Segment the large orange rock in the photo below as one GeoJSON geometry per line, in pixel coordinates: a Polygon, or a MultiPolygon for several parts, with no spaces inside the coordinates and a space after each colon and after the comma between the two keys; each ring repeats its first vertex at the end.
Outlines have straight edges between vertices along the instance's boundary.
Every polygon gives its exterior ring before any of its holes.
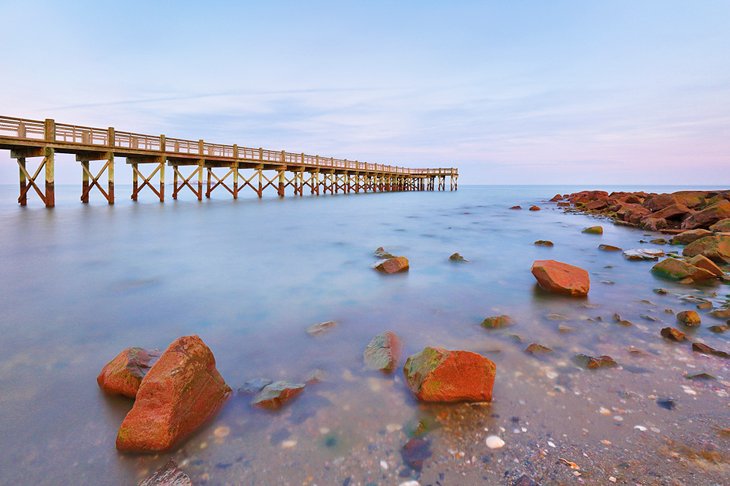
{"type": "Polygon", "coordinates": [[[436,347],[426,347],[420,352],[408,358],[403,369],[406,380],[409,387],[419,400],[430,402],[458,402],[465,401],[474,402],[491,401],[493,387],[496,371],[496,365],[490,360],[476,353],[465,351],[452,351],[436,347]]]}
{"type": "Polygon", "coordinates": [[[185,336],[175,340],[160,357],[141,382],[134,405],[122,423],[117,435],[116,446],[120,451],[131,452],[159,452],[167,450],[191,433],[215,414],[232,392],[217,370],[212,352],[198,336],[185,336]]]}
{"type": "Polygon", "coordinates": [[[588,294],[590,287],[590,279],[587,271],[579,267],[552,260],[538,260],[533,263],[531,271],[537,280],[540,287],[551,292],[580,297],[588,294]]]}
{"type": "Polygon", "coordinates": [[[724,263],[730,263],[730,235],[720,235],[708,236],[695,240],[684,248],[682,254],[687,257],[693,257],[697,255],[702,255],[717,262],[724,263]]]}
{"type": "Polygon", "coordinates": [[[375,267],[377,270],[383,273],[390,274],[408,271],[409,267],[409,262],[407,258],[402,256],[398,256],[396,257],[390,258],[378,263],[375,267]]]}
{"type": "Polygon", "coordinates": [[[722,220],[730,217],[730,201],[723,199],[698,212],[693,214],[683,221],[682,228],[687,229],[706,228],[722,220]]]}
{"type": "Polygon", "coordinates": [[[112,360],[104,366],[97,378],[98,385],[107,393],[123,395],[134,399],[142,380],[152,366],[160,356],[160,350],[148,350],[138,347],[132,347],[124,350],[120,353],[112,360]]]}

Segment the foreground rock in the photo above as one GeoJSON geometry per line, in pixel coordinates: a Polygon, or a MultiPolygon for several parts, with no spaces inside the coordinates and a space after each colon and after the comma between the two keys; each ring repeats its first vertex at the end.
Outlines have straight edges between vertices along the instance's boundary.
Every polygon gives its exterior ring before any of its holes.
{"type": "Polygon", "coordinates": [[[169,449],[215,415],[231,393],[231,388],[227,386],[215,367],[215,360],[211,351],[198,336],[185,336],[175,340],[160,357],[141,382],[134,405],[120,426],[116,441],[117,450],[128,452],[161,452],[169,449]]]}
{"type": "Polygon", "coordinates": [[[730,235],[716,235],[714,236],[709,236],[698,239],[686,246],[682,252],[684,256],[693,257],[697,255],[701,255],[720,263],[730,263],[730,235]]]}
{"type": "Polygon", "coordinates": [[[688,263],[694,266],[705,270],[718,277],[722,277],[724,274],[723,270],[716,264],[711,260],[703,255],[696,255],[688,260],[688,263]]]}
{"type": "Polygon", "coordinates": [[[422,351],[408,358],[403,369],[407,384],[419,400],[430,402],[456,402],[467,401],[472,402],[491,401],[493,387],[496,371],[496,365],[488,359],[476,353],[465,351],[452,351],[441,348],[427,347],[422,351]]]}
{"type": "Polygon", "coordinates": [[[583,228],[582,233],[600,235],[604,234],[603,233],[603,227],[601,226],[593,226],[591,227],[583,228]]]}
{"type": "Polygon", "coordinates": [[[727,359],[730,359],[730,354],[726,353],[726,352],[715,349],[703,343],[696,342],[692,344],[692,350],[699,353],[704,354],[712,355],[727,359]]]}
{"type": "Polygon", "coordinates": [[[623,250],[619,247],[615,246],[606,244],[600,244],[598,247],[599,250],[610,252],[616,252],[621,251],[623,250]]]}
{"type": "Polygon", "coordinates": [[[590,280],[588,272],[579,267],[552,260],[538,260],[533,263],[531,270],[540,287],[546,291],[578,297],[586,296],[590,288],[590,280]]]}
{"type": "Polygon", "coordinates": [[[101,389],[110,394],[117,394],[132,398],[135,398],[141,382],[149,370],[157,360],[161,353],[158,349],[150,350],[138,347],[132,347],[124,350],[111,361],[104,366],[97,378],[97,382],[101,389]]]}
{"type": "Polygon", "coordinates": [[[401,344],[399,339],[395,332],[387,331],[374,337],[366,347],[363,356],[366,367],[370,369],[382,371],[386,373],[392,372],[397,365],[401,354],[401,344]]]}
{"type": "Polygon", "coordinates": [[[605,355],[597,357],[594,357],[583,354],[578,354],[574,356],[574,361],[579,365],[585,368],[591,369],[595,369],[607,367],[615,367],[619,365],[609,356],[605,355]]]}
{"type": "Polygon", "coordinates": [[[685,231],[673,236],[670,242],[674,245],[686,245],[691,243],[700,238],[712,235],[712,231],[707,230],[703,229],[697,229],[695,230],[691,230],[685,231]]]}
{"type": "Polygon", "coordinates": [[[192,486],[192,482],[189,476],[179,469],[177,464],[174,460],[170,460],[152,475],[139,483],[139,486],[192,486]]]}
{"type": "Polygon", "coordinates": [[[660,333],[662,337],[672,341],[679,342],[686,340],[686,335],[682,332],[674,328],[670,327],[665,328],[661,329],[660,333]]]}
{"type": "Polygon", "coordinates": [[[390,274],[398,273],[408,271],[409,267],[409,260],[405,257],[400,256],[396,257],[390,258],[379,263],[375,267],[375,269],[383,273],[390,274]]]}
{"type": "Polygon", "coordinates": [[[682,228],[688,229],[705,228],[710,226],[724,219],[730,218],[730,200],[722,199],[700,211],[693,214],[683,221],[682,228]]]}
{"type": "Polygon", "coordinates": [[[284,381],[277,381],[265,386],[253,399],[252,404],[259,407],[271,410],[275,410],[281,408],[287,402],[299,395],[304,389],[306,385],[302,383],[292,383],[284,381]]]}
{"type": "Polygon", "coordinates": [[[648,249],[635,249],[625,250],[623,254],[625,258],[631,261],[643,261],[641,260],[656,261],[660,257],[665,255],[664,251],[659,249],[648,249]]]}
{"type": "Polygon", "coordinates": [[[710,226],[709,229],[712,231],[721,233],[723,232],[730,233],[730,218],[726,218],[710,226]]]}
{"type": "Polygon", "coordinates": [[[713,274],[705,270],[678,259],[672,258],[668,258],[652,266],[652,272],[660,277],[671,280],[683,280],[688,278],[694,281],[700,281],[714,278],[713,274]]]}

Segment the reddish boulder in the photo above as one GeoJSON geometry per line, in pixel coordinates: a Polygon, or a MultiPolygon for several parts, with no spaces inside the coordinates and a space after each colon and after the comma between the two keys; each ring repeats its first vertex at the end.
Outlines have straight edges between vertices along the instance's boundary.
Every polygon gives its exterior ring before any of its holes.
{"type": "Polygon", "coordinates": [[[516,205],[511,207],[508,209],[515,210],[520,210],[523,208],[519,205],[516,205]]]}
{"type": "Polygon", "coordinates": [[[662,337],[672,341],[679,342],[683,341],[687,338],[684,333],[674,328],[670,327],[666,327],[661,329],[660,333],[662,337]]]}
{"type": "Polygon", "coordinates": [[[132,347],[124,350],[120,353],[111,361],[104,366],[97,378],[98,385],[106,392],[112,394],[118,394],[131,398],[135,398],[141,382],[144,377],[152,366],[160,356],[160,351],[155,349],[149,350],[138,347],[132,347]]]}
{"type": "Polygon", "coordinates": [[[529,209],[531,211],[539,211],[542,209],[538,206],[534,205],[532,206],[530,206],[529,209]]]}
{"type": "Polygon", "coordinates": [[[408,386],[419,400],[430,402],[460,402],[464,401],[475,402],[491,401],[493,387],[496,371],[496,365],[488,359],[476,353],[465,351],[452,351],[441,348],[427,347],[423,351],[409,357],[406,362],[403,370],[408,386]]]}
{"type": "Polygon", "coordinates": [[[557,194],[551,198],[550,201],[551,202],[555,202],[559,201],[563,199],[563,197],[561,194],[557,194]]]}
{"type": "Polygon", "coordinates": [[[374,337],[367,346],[363,354],[364,361],[367,368],[382,371],[386,373],[392,372],[396,367],[401,355],[401,344],[397,335],[391,331],[387,331],[374,337]]]}
{"type": "Polygon", "coordinates": [[[608,207],[609,203],[607,199],[597,199],[599,200],[592,201],[586,204],[585,204],[584,208],[588,210],[597,211],[604,209],[608,207]]]}
{"type": "Polygon", "coordinates": [[[702,228],[706,228],[722,220],[730,217],[730,201],[723,199],[698,212],[693,214],[683,221],[682,228],[689,229],[702,228]]]}
{"type": "Polygon", "coordinates": [[[643,206],[651,212],[655,212],[672,205],[677,203],[677,201],[673,195],[669,194],[657,194],[650,197],[644,201],[643,206]]]}
{"type": "Polygon", "coordinates": [[[559,207],[570,207],[571,203],[567,201],[561,201],[557,203],[558,208],[559,207]]]}
{"type": "Polygon", "coordinates": [[[590,280],[588,272],[579,267],[552,260],[538,260],[533,263],[531,271],[537,280],[540,287],[550,292],[564,294],[578,297],[587,295],[590,287],[590,280]]]}
{"type": "Polygon", "coordinates": [[[710,230],[716,232],[722,233],[723,232],[730,232],[730,218],[726,218],[726,219],[721,220],[714,224],[709,227],[710,230]]]}
{"type": "Polygon", "coordinates": [[[709,194],[705,191],[680,191],[672,193],[672,195],[678,203],[683,205],[689,208],[696,208],[706,203],[706,198],[709,194]]]}
{"type": "Polygon", "coordinates": [[[668,258],[652,266],[652,272],[660,277],[671,280],[682,280],[688,278],[694,281],[700,281],[714,278],[714,275],[705,269],[699,268],[684,261],[674,258],[668,258]]]}
{"type": "Polygon", "coordinates": [[[709,236],[698,239],[686,246],[683,250],[682,255],[689,257],[693,257],[697,255],[702,255],[714,261],[722,263],[730,262],[730,235],[717,235],[713,236],[709,236]]]}
{"type": "Polygon", "coordinates": [[[374,268],[382,273],[391,274],[407,271],[409,270],[409,262],[407,258],[402,256],[390,258],[379,263],[374,268]]]}
{"type": "Polygon", "coordinates": [[[651,218],[659,218],[667,220],[680,220],[693,212],[687,207],[681,204],[673,204],[651,214],[651,218]]]}
{"type": "Polygon", "coordinates": [[[702,255],[697,255],[689,259],[688,263],[694,266],[705,270],[709,272],[718,277],[722,277],[724,273],[722,269],[710,259],[702,255]]]}
{"type": "Polygon", "coordinates": [[[142,381],[133,407],[122,423],[117,436],[116,445],[121,452],[159,452],[167,450],[194,431],[216,413],[231,394],[231,390],[217,371],[213,354],[198,336],[185,336],[175,340],[160,357],[142,381]]]}
{"type": "Polygon", "coordinates": [[[701,319],[699,315],[696,311],[692,310],[688,310],[679,312],[676,317],[677,321],[688,327],[698,327],[701,323],[701,319]]]}

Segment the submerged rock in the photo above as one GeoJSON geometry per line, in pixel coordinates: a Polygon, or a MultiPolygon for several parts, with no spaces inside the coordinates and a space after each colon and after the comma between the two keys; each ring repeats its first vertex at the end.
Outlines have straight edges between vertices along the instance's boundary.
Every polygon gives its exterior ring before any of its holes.
{"type": "Polygon", "coordinates": [[[718,333],[723,333],[729,330],[730,326],[726,325],[713,325],[708,328],[711,332],[718,333]]]}
{"type": "Polygon", "coordinates": [[[609,356],[605,355],[597,357],[593,357],[588,355],[582,354],[578,354],[574,356],[574,361],[579,365],[585,368],[592,369],[596,369],[606,367],[615,367],[619,365],[609,356]]]}
{"type": "Polygon", "coordinates": [[[606,244],[600,244],[598,247],[599,250],[610,252],[616,252],[621,251],[623,250],[619,247],[615,246],[606,244]]]}
{"type": "Polygon", "coordinates": [[[508,209],[515,210],[520,210],[523,208],[519,205],[516,205],[511,207],[508,209]]]}
{"type": "Polygon", "coordinates": [[[601,226],[593,226],[591,227],[583,228],[582,233],[600,235],[604,234],[603,233],[603,227],[601,226]]]}
{"type": "Polygon", "coordinates": [[[450,255],[449,260],[453,262],[467,262],[467,260],[459,253],[457,252],[450,255]]]}
{"type": "Polygon", "coordinates": [[[549,247],[553,247],[554,245],[552,241],[548,240],[536,240],[534,243],[534,245],[539,246],[549,247]]]}
{"type": "Polygon", "coordinates": [[[425,460],[431,457],[432,453],[430,449],[430,443],[427,439],[419,438],[411,438],[403,447],[401,450],[401,454],[404,464],[416,471],[421,471],[425,460]]]}
{"type": "Polygon", "coordinates": [[[452,351],[441,348],[427,347],[420,352],[411,356],[407,360],[403,369],[407,384],[419,400],[430,402],[455,402],[468,401],[472,402],[491,401],[493,387],[496,371],[496,365],[490,360],[476,353],[465,351],[452,351]]]}
{"type": "Polygon", "coordinates": [[[390,330],[375,336],[366,347],[363,357],[366,367],[370,369],[382,371],[388,373],[392,372],[397,365],[400,358],[401,348],[401,344],[397,335],[390,330]]]}
{"type": "Polygon", "coordinates": [[[532,354],[540,354],[549,353],[553,351],[551,348],[545,346],[538,343],[532,343],[525,348],[525,352],[532,354]]]}
{"type": "Polygon", "coordinates": [[[712,274],[706,270],[702,269],[683,261],[673,258],[668,258],[652,266],[652,272],[660,277],[671,280],[682,280],[688,278],[694,281],[699,281],[714,278],[712,274]]]}
{"type": "Polygon", "coordinates": [[[287,402],[299,395],[304,389],[306,385],[302,383],[292,383],[284,381],[277,381],[265,386],[253,399],[252,404],[265,409],[274,410],[282,407],[287,402]]]}
{"type": "Polygon", "coordinates": [[[192,482],[189,476],[179,469],[177,464],[174,460],[170,460],[152,475],[140,482],[138,486],[192,486],[192,482]]]}
{"type": "Polygon", "coordinates": [[[139,347],[132,347],[124,350],[120,353],[112,360],[104,366],[97,378],[97,382],[100,388],[106,392],[112,394],[117,394],[132,398],[136,397],[141,381],[160,356],[161,352],[156,349],[149,350],[139,347]]]}
{"type": "Polygon", "coordinates": [[[697,255],[702,255],[716,262],[725,263],[730,262],[730,235],[715,235],[713,236],[707,236],[694,241],[685,247],[682,253],[685,257],[693,257],[697,255]]]}
{"type": "Polygon", "coordinates": [[[256,378],[251,380],[246,381],[238,390],[239,393],[248,394],[254,394],[260,391],[266,386],[272,383],[273,380],[266,378],[256,378]]]}
{"type": "Polygon", "coordinates": [[[719,319],[730,319],[730,308],[725,308],[723,309],[718,309],[711,312],[710,315],[719,319]]]}
{"type": "Polygon", "coordinates": [[[175,340],[160,357],[141,382],[134,405],[120,426],[116,442],[117,450],[128,452],[161,452],[169,449],[215,415],[231,393],[231,388],[226,385],[216,368],[213,353],[198,336],[185,336],[175,340]]]}
{"type": "Polygon", "coordinates": [[[703,343],[696,342],[692,344],[692,350],[699,353],[704,354],[712,355],[727,359],[730,358],[730,354],[713,348],[703,343]]]}
{"type": "Polygon", "coordinates": [[[407,258],[402,256],[390,258],[379,263],[374,268],[382,273],[391,274],[408,271],[409,267],[409,262],[407,258]]]}
{"type": "Polygon", "coordinates": [[[484,319],[481,324],[482,327],[490,329],[494,329],[506,327],[512,325],[513,321],[510,316],[506,315],[500,315],[496,316],[491,316],[484,319]]]}
{"type": "Polygon", "coordinates": [[[387,251],[382,247],[378,247],[373,254],[377,257],[381,259],[386,259],[393,258],[396,256],[394,255],[393,255],[387,251]]]}
{"type": "Polygon", "coordinates": [[[701,323],[701,319],[698,313],[692,310],[684,311],[678,313],[676,317],[677,321],[688,327],[698,327],[701,323]]]}
{"type": "Polygon", "coordinates": [[[660,333],[662,337],[672,341],[679,342],[683,341],[687,338],[684,333],[674,328],[670,327],[666,327],[661,329],[660,333]]]}
{"type": "Polygon", "coordinates": [[[308,327],[306,331],[310,336],[317,336],[325,333],[331,330],[338,325],[336,321],[326,321],[319,323],[315,324],[308,327]]]}
{"type": "Polygon", "coordinates": [[[546,291],[578,297],[586,296],[590,288],[590,280],[588,272],[582,268],[553,260],[538,260],[533,263],[531,270],[540,287],[546,291]]]}

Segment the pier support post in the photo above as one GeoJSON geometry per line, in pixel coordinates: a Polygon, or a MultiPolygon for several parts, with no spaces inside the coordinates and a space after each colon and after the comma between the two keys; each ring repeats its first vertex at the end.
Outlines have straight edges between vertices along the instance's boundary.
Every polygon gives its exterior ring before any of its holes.
{"type": "Polygon", "coordinates": [[[22,206],[27,206],[27,190],[26,165],[26,161],[25,157],[20,157],[16,160],[19,166],[19,183],[20,195],[18,199],[18,203],[22,206]]]}
{"type": "Polygon", "coordinates": [[[263,188],[263,172],[262,168],[257,168],[258,178],[258,187],[257,194],[259,198],[262,198],[263,188]]]}
{"type": "Polygon", "coordinates": [[[46,207],[51,208],[55,206],[55,190],[54,183],[55,155],[55,149],[46,147],[46,154],[44,158],[45,162],[45,201],[46,207]]]}
{"type": "Polygon", "coordinates": [[[89,190],[90,192],[89,183],[90,163],[87,161],[81,161],[82,171],[82,194],[80,199],[82,203],[89,203],[89,190]]]}
{"type": "Polygon", "coordinates": [[[236,199],[238,198],[238,191],[239,191],[238,187],[239,181],[238,183],[239,177],[239,165],[236,161],[233,165],[233,198],[236,199]]]}
{"type": "Polygon", "coordinates": [[[283,198],[285,195],[285,188],[286,182],[285,173],[286,169],[279,169],[278,172],[278,196],[283,198]]]}

